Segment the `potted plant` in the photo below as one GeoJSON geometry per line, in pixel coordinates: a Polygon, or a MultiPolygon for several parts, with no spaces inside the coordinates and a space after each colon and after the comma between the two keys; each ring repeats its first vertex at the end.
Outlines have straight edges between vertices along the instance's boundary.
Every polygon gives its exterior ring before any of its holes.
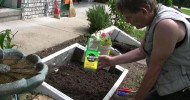
{"type": "Polygon", "coordinates": [[[91,35],[91,36],[94,40],[94,42],[93,43],[97,45],[100,45],[100,49],[99,52],[100,50],[100,55],[109,55],[110,53],[110,51],[112,43],[111,36],[112,32],[105,33],[103,30],[101,30],[97,32],[91,35]]]}
{"type": "Polygon", "coordinates": [[[3,7],[5,0],[0,0],[0,7],[3,7]]]}
{"type": "Polygon", "coordinates": [[[0,48],[3,49],[10,49],[18,45],[15,44],[12,44],[12,41],[17,32],[13,34],[11,30],[9,29],[7,29],[0,32],[0,48]]]}

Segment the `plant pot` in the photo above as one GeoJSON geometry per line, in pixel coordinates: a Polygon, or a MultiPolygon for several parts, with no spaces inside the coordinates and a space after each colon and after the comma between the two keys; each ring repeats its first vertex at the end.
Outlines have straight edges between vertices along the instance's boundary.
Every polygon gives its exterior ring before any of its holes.
{"type": "MultiPolygon", "coordinates": [[[[62,66],[68,63],[68,62],[75,61],[82,62],[83,64],[83,58],[82,60],[83,53],[81,53],[85,51],[85,47],[84,47],[77,43],[74,44],[61,50],[42,59],[42,62],[46,63],[49,67],[49,74],[53,73],[51,72],[56,72],[60,70],[61,69],[60,66],[62,66]]],[[[115,82],[110,89],[111,90],[108,90],[106,95],[101,99],[105,100],[109,100],[116,91],[117,89],[120,85],[124,79],[128,72],[128,70],[118,65],[117,65],[115,66],[114,66],[107,71],[107,73],[113,73],[118,75],[119,76],[116,80],[115,82]]],[[[72,100],[73,97],[67,95],[59,90],[57,90],[61,88],[62,87],[58,88],[53,87],[52,89],[56,90],[54,91],[59,91],[59,93],[62,98],[57,100],[64,100],[64,99],[68,100],[72,100]],[[65,96],[70,98],[72,99],[64,98],[65,96]]],[[[64,77],[63,77],[60,79],[57,77],[56,76],[56,80],[60,80],[62,79],[62,81],[64,81],[64,77]]],[[[75,88],[71,91],[75,92],[79,90],[75,88]]],[[[75,86],[71,83],[69,83],[71,87],[72,89],[72,86],[75,86]]],[[[67,73],[63,75],[72,75],[67,73]]],[[[90,94],[87,95],[90,96],[94,93],[90,94]]],[[[79,82],[81,82],[81,80],[76,81],[79,82]]],[[[81,92],[85,91],[85,90],[81,90],[81,92]]],[[[88,72],[91,73],[96,73],[94,72],[88,72]]],[[[64,71],[60,71],[63,73],[64,73],[64,71]]],[[[55,80],[54,83],[56,83],[55,80]]],[[[47,84],[49,84],[48,81],[47,84]]],[[[95,85],[94,85],[95,87],[97,86],[95,85]]],[[[81,76],[76,76],[79,77],[81,76]]],[[[85,89],[87,90],[89,89],[85,89]]]]}

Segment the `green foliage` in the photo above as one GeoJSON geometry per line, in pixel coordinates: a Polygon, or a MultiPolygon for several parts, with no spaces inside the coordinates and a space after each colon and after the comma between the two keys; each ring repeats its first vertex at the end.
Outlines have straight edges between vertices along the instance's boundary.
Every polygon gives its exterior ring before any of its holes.
{"type": "Polygon", "coordinates": [[[0,6],[1,8],[4,4],[5,0],[0,0],[0,6]]]}
{"type": "Polygon", "coordinates": [[[173,6],[173,0],[158,0],[158,2],[163,4],[164,5],[169,7],[173,6]]]}
{"type": "Polygon", "coordinates": [[[113,25],[117,27],[127,33],[134,37],[140,38],[139,40],[145,35],[140,33],[144,32],[145,31],[140,32],[142,31],[135,31],[134,27],[128,23],[126,21],[124,16],[117,10],[116,5],[116,0],[110,0],[106,3],[108,3],[109,10],[110,10],[109,14],[105,12],[105,7],[103,6],[92,6],[94,7],[90,9],[86,12],[88,19],[87,19],[90,23],[89,33],[91,34],[108,27],[108,26],[113,25]]]}
{"type": "MultiPolygon", "coordinates": [[[[180,5],[183,7],[190,8],[190,0],[184,0],[184,2],[180,5]]],[[[179,1],[181,0],[173,0],[173,4],[177,6],[178,4],[179,6],[179,1]]]]}
{"type": "Polygon", "coordinates": [[[99,39],[100,37],[100,46],[108,46],[112,45],[111,36],[110,36],[112,33],[107,34],[103,32],[100,32],[99,39]]]}
{"type": "Polygon", "coordinates": [[[164,4],[167,6],[171,7],[173,4],[173,0],[164,0],[164,4]]]}
{"type": "Polygon", "coordinates": [[[112,32],[110,32],[107,34],[100,30],[100,31],[95,32],[95,33],[90,36],[93,40],[98,42],[100,45],[101,46],[108,46],[112,45],[111,36],[112,32]]]}
{"type": "Polygon", "coordinates": [[[105,7],[106,6],[96,5],[91,8],[88,8],[90,9],[86,12],[88,19],[87,19],[90,23],[89,33],[91,34],[97,31],[98,30],[102,30],[100,29],[107,28],[109,25],[110,27],[110,20],[109,15],[107,12],[106,14],[105,7]]]}
{"type": "Polygon", "coordinates": [[[133,81],[128,81],[127,83],[127,87],[130,88],[134,89],[138,87],[140,87],[140,85],[144,77],[144,72],[142,72],[138,71],[138,75],[137,73],[133,78],[132,76],[133,81]]]}
{"type": "Polygon", "coordinates": [[[145,29],[134,29],[133,32],[133,34],[129,34],[133,37],[134,37],[139,41],[141,41],[143,38],[145,33],[145,29]]]}
{"type": "Polygon", "coordinates": [[[12,40],[16,34],[17,33],[17,31],[14,35],[10,29],[7,29],[0,32],[0,45],[1,49],[5,49],[12,48],[15,46],[17,45],[11,43],[12,41],[12,40]]]}
{"type": "Polygon", "coordinates": [[[118,10],[117,12],[116,4],[116,0],[110,0],[108,1],[108,5],[110,12],[111,19],[112,25],[113,25],[117,27],[127,33],[132,34],[133,32],[134,27],[130,25],[130,24],[126,22],[125,18],[118,10]]]}

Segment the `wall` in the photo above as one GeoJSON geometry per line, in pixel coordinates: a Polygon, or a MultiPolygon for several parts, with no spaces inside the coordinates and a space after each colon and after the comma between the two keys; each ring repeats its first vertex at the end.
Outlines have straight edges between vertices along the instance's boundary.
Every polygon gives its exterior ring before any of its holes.
{"type": "MultiPolygon", "coordinates": [[[[34,18],[38,17],[47,16],[53,15],[53,11],[55,7],[54,0],[23,0],[21,1],[22,15],[22,19],[27,19],[34,18]]],[[[56,0],[58,1],[58,5],[60,6],[61,0],[56,0]]]]}

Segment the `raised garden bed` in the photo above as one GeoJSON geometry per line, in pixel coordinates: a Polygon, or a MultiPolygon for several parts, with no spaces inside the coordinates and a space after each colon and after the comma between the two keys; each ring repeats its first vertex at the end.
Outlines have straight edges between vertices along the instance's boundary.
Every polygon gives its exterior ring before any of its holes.
{"type": "Polygon", "coordinates": [[[89,100],[87,99],[94,100],[100,100],[104,99],[106,100],[110,99],[117,89],[125,77],[128,71],[128,70],[120,66],[114,66],[109,68],[111,69],[107,70],[102,70],[95,72],[83,70],[83,65],[82,60],[84,49],[84,47],[78,44],[74,44],[49,56],[42,59],[42,62],[46,63],[49,67],[49,73],[45,81],[63,93],[74,99],[83,100],[89,100]]]}

